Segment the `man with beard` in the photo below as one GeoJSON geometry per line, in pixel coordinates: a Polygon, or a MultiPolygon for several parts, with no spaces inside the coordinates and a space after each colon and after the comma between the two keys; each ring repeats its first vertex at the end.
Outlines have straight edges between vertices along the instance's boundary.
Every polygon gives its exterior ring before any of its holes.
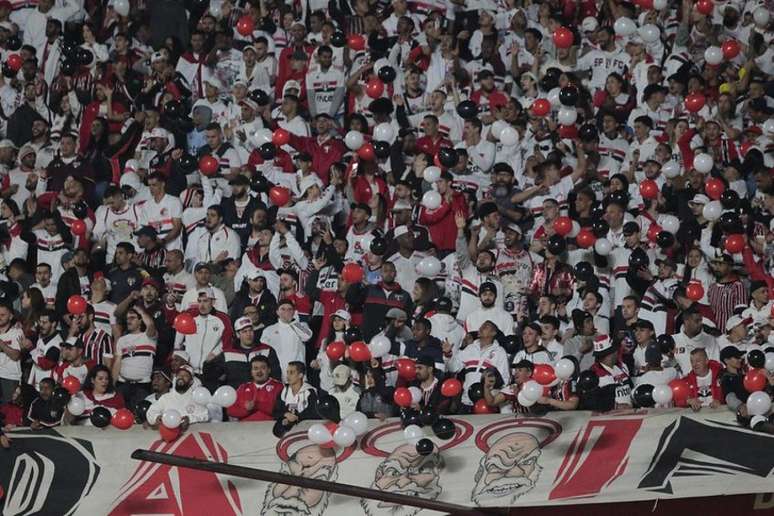
{"type": "Polygon", "coordinates": [[[138,305],[129,309],[126,315],[126,325],[127,333],[118,339],[115,346],[115,355],[112,366],[112,375],[116,382],[116,389],[123,397],[128,407],[134,408],[137,403],[149,395],[151,390],[151,378],[156,351],[158,334],[152,317],[138,305]]]}
{"type": "Polygon", "coordinates": [[[229,312],[231,319],[235,319],[245,314],[245,308],[252,306],[257,309],[259,313],[260,323],[254,330],[261,330],[265,327],[276,322],[276,316],[277,300],[267,287],[267,279],[264,271],[257,269],[253,269],[246,276],[241,288],[236,295],[231,305],[229,312]]]}
{"type": "MultiPolygon", "coordinates": [[[[430,455],[422,456],[417,453],[414,444],[405,444],[398,447],[378,465],[371,488],[400,495],[434,500],[438,498],[442,492],[442,487],[440,483],[440,471],[443,466],[443,461],[436,447],[430,455]]],[[[412,516],[420,512],[420,508],[366,499],[361,499],[360,503],[366,515],[371,516],[383,515],[388,516],[412,516]]]]}
{"type": "Polygon", "coordinates": [[[493,503],[499,506],[506,506],[514,503],[523,495],[533,489],[539,478],[542,468],[538,463],[541,453],[538,440],[531,434],[523,432],[514,432],[501,437],[492,445],[481,459],[475,478],[476,483],[472,491],[471,500],[478,505],[485,503],[493,503]]]}
{"type": "Polygon", "coordinates": [[[514,334],[514,325],[512,315],[502,309],[500,305],[496,305],[497,293],[497,289],[493,282],[487,281],[482,283],[479,289],[479,296],[481,307],[469,314],[465,321],[464,328],[469,333],[474,332],[486,321],[490,321],[494,322],[500,331],[506,336],[514,334]]]}
{"type": "Polygon", "coordinates": [[[162,285],[155,279],[150,277],[143,280],[141,290],[132,292],[124,301],[116,306],[115,311],[116,317],[123,317],[133,307],[138,307],[149,314],[154,323],[157,336],[157,343],[154,363],[158,365],[164,364],[172,350],[174,338],[170,324],[166,321],[164,309],[161,301],[162,285]]]}
{"type": "Polygon", "coordinates": [[[503,240],[504,248],[498,253],[495,267],[495,271],[503,284],[504,306],[506,311],[516,318],[526,316],[528,312],[528,298],[526,293],[532,277],[533,261],[529,252],[525,250],[522,241],[523,234],[520,226],[515,223],[509,223],[503,229],[503,240]]]}
{"type": "Polygon", "coordinates": [[[140,228],[143,214],[140,205],[128,203],[121,189],[115,185],[107,186],[103,197],[104,205],[97,208],[95,217],[96,223],[93,232],[93,237],[95,241],[106,249],[106,263],[113,263],[116,247],[119,242],[129,242],[136,246],[137,240],[134,233],[140,228]]]}
{"type": "Polygon", "coordinates": [[[253,359],[258,356],[266,357],[269,373],[273,378],[280,379],[282,374],[276,352],[268,345],[260,343],[256,338],[252,320],[248,317],[239,317],[234,324],[234,328],[237,338],[237,345],[230,349],[225,350],[223,355],[225,371],[225,382],[235,388],[250,380],[253,368],[253,359]]]}
{"type": "Polygon", "coordinates": [[[180,428],[185,431],[190,424],[209,421],[209,414],[206,406],[200,405],[193,401],[192,390],[194,375],[192,367],[185,364],[178,369],[175,378],[174,389],[164,394],[148,408],[146,416],[148,423],[156,429],[161,422],[161,416],[165,410],[173,409],[178,411],[182,417],[180,428]]]}
{"type": "Polygon", "coordinates": [[[126,242],[119,242],[117,245],[114,260],[115,266],[109,270],[105,277],[111,281],[110,301],[118,304],[125,300],[133,291],[138,291],[141,287],[143,279],[138,268],[133,263],[133,258],[135,254],[135,249],[132,243],[126,242]]]}
{"type": "Polygon", "coordinates": [[[732,255],[723,254],[712,260],[711,267],[717,281],[709,285],[707,293],[710,305],[714,313],[718,328],[721,332],[725,332],[726,322],[733,314],[736,307],[747,304],[748,296],[746,287],[734,270],[734,261],[732,255]]]}
{"type": "Polygon", "coordinates": [[[218,265],[228,258],[239,259],[241,255],[241,240],[238,234],[223,223],[223,208],[219,205],[213,205],[208,208],[205,223],[206,232],[202,234],[196,241],[192,240],[186,250],[186,255],[195,263],[203,262],[218,265]]]}
{"type": "Polygon", "coordinates": [[[166,271],[163,277],[166,293],[166,300],[170,305],[174,305],[177,310],[181,310],[181,303],[186,290],[195,288],[195,281],[193,277],[184,267],[184,256],[181,250],[173,250],[166,253],[165,266],[166,271]]]}
{"type": "Polygon", "coordinates": [[[408,314],[413,313],[413,304],[410,295],[395,281],[396,273],[395,265],[387,260],[382,267],[382,281],[375,285],[352,284],[349,288],[346,295],[346,299],[350,306],[363,306],[363,326],[362,330],[364,338],[368,341],[379,332],[379,327],[383,327],[387,312],[392,308],[399,308],[408,314]]]}
{"type": "Polygon", "coordinates": [[[242,243],[246,243],[251,232],[252,227],[251,225],[253,212],[262,204],[258,197],[249,196],[249,180],[244,175],[240,174],[230,181],[230,185],[232,190],[232,196],[223,200],[221,207],[223,216],[223,223],[234,231],[239,237],[242,243]]]}
{"type": "MultiPolygon", "coordinates": [[[[327,492],[283,484],[268,484],[260,514],[264,516],[282,516],[290,514],[299,514],[309,516],[323,516],[327,507],[330,494],[327,492]]],[[[328,448],[323,448],[316,444],[310,444],[296,451],[281,466],[280,473],[301,477],[336,482],[338,474],[335,451],[328,448]]]]}
{"type": "Polygon", "coordinates": [[[270,376],[270,360],[265,356],[257,354],[250,359],[250,380],[238,386],[236,403],[228,407],[228,415],[241,421],[269,421],[273,420],[274,407],[283,387],[281,383],[270,376]]]}
{"type": "MultiPolygon", "coordinates": [[[[495,275],[495,266],[496,260],[495,256],[491,251],[485,250],[480,252],[476,250],[474,254],[469,253],[468,242],[465,236],[465,229],[467,222],[465,214],[455,214],[455,221],[457,229],[456,250],[457,262],[461,272],[462,286],[461,290],[460,305],[457,316],[457,321],[464,322],[469,314],[481,307],[479,292],[480,286],[485,282],[491,282],[495,287],[498,293],[503,291],[502,285],[495,275]]],[[[502,307],[502,295],[499,295],[498,306],[502,307]]]]}

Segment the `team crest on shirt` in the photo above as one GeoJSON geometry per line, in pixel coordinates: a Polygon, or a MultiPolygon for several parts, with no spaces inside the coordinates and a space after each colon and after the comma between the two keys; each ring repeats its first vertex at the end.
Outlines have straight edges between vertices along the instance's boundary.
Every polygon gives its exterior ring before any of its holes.
{"type": "Polygon", "coordinates": [[[161,215],[164,216],[168,214],[168,209],[166,208],[162,208],[160,212],[161,215]]]}
{"type": "Polygon", "coordinates": [[[273,389],[273,385],[267,385],[266,387],[266,391],[269,392],[271,392],[273,389]]]}
{"type": "Polygon", "coordinates": [[[127,285],[131,287],[136,283],[136,279],[132,277],[128,277],[126,281],[127,281],[127,285]]]}

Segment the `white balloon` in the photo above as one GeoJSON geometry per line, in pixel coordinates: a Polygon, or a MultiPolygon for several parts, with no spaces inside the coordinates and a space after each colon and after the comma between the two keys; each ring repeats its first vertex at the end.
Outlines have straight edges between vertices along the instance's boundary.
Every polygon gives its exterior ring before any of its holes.
{"type": "Polygon", "coordinates": [[[526,396],[523,390],[518,393],[517,398],[519,404],[524,407],[529,407],[535,404],[537,400],[530,399],[526,396]]]}
{"type": "Polygon", "coordinates": [[[579,234],[581,227],[578,221],[574,220],[572,220],[572,227],[570,232],[567,237],[574,238],[579,234]]]}
{"type": "Polygon", "coordinates": [[[222,10],[220,2],[215,4],[211,4],[209,7],[209,12],[214,18],[219,19],[221,18],[222,14],[222,10]]]}
{"type": "Polygon", "coordinates": [[[765,369],[770,372],[774,372],[774,352],[768,352],[766,354],[765,369]]]}
{"type": "Polygon", "coordinates": [[[212,401],[218,405],[224,408],[228,408],[236,402],[237,396],[236,392],[234,388],[228,385],[225,385],[218,388],[215,392],[212,397],[212,401]]]}
{"type": "Polygon", "coordinates": [[[411,393],[412,399],[412,403],[417,404],[422,398],[422,391],[419,387],[413,386],[408,388],[410,393],[411,393]]]}
{"type": "Polygon", "coordinates": [[[668,4],[668,0],[653,0],[653,8],[656,10],[662,10],[666,8],[668,4]]]}
{"type": "Polygon", "coordinates": [[[561,90],[558,86],[548,91],[547,98],[553,107],[557,107],[561,106],[560,95],[561,90]]]}
{"type": "Polygon", "coordinates": [[[358,131],[349,131],[345,136],[344,142],[348,149],[355,151],[361,147],[364,143],[364,139],[363,134],[358,131]]]}
{"type": "Polygon", "coordinates": [[[661,172],[663,173],[666,178],[674,178],[679,176],[681,172],[681,166],[677,161],[671,160],[664,164],[661,168],[661,172]]]}
{"type": "Polygon", "coordinates": [[[660,217],[659,224],[662,228],[664,230],[672,234],[676,234],[680,226],[680,221],[676,216],[672,215],[664,215],[660,217]]]}
{"type": "Polygon", "coordinates": [[[266,143],[272,143],[273,134],[271,130],[266,128],[262,128],[255,132],[255,137],[256,145],[260,146],[266,143]]]}
{"type": "Polygon", "coordinates": [[[192,398],[194,402],[198,405],[206,406],[207,404],[211,403],[212,399],[212,395],[206,387],[200,386],[193,390],[192,394],[192,398]]]}
{"type": "Polygon", "coordinates": [[[715,221],[719,219],[723,212],[723,208],[721,202],[716,200],[714,200],[704,205],[702,212],[703,217],[709,221],[715,221]]]}
{"type": "Polygon", "coordinates": [[[417,425],[408,425],[404,430],[404,438],[409,444],[416,445],[418,441],[424,437],[424,433],[421,427],[417,425]]]}
{"type": "Polygon", "coordinates": [[[436,166],[429,166],[424,170],[423,175],[423,179],[427,182],[432,184],[440,178],[442,172],[440,168],[436,166]]]}
{"type": "Polygon", "coordinates": [[[723,54],[721,48],[716,46],[710,46],[705,50],[704,57],[707,64],[713,65],[717,65],[723,61],[723,54]]]}
{"type": "Polygon", "coordinates": [[[639,28],[639,34],[643,41],[647,43],[652,43],[658,41],[660,38],[660,29],[656,25],[652,24],[647,24],[639,28]]]}
{"type": "Polygon", "coordinates": [[[563,380],[567,380],[571,378],[575,371],[575,365],[571,360],[566,358],[561,358],[554,366],[554,370],[557,378],[563,380]]]}
{"type": "Polygon", "coordinates": [[[395,131],[393,126],[389,123],[381,123],[374,127],[373,136],[374,140],[380,141],[384,141],[389,143],[393,143],[395,136],[395,131]]]}
{"type": "Polygon", "coordinates": [[[128,0],[115,0],[113,4],[113,9],[114,7],[115,12],[121,16],[128,16],[130,9],[130,5],[128,0]]]}
{"type": "Polygon", "coordinates": [[[175,409],[168,409],[163,412],[161,420],[162,420],[162,424],[168,428],[173,429],[179,427],[182,421],[182,417],[179,411],[175,409]]]}
{"type": "Polygon", "coordinates": [[[666,405],[670,403],[672,399],[673,394],[671,388],[665,384],[654,386],[652,397],[655,403],[662,405],[666,405]]]}
{"type": "Polygon", "coordinates": [[[697,171],[703,173],[707,173],[712,170],[714,165],[714,161],[711,155],[704,153],[699,153],[694,157],[693,166],[697,171]]]}
{"type": "Polygon", "coordinates": [[[770,17],[770,13],[766,7],[758,7],[753,13],[753,17],[755,24],[762,28],[768,24],[770,17]]]}
{"type": "Polygon", "coordinates": [[[442,268],[442,264],[439,259],[434,256],[430,256],[423,258],[417,263],[416,270],[418,274],[424,277],[435,277],[441,272],[442,268]]]}
{"type": "Polygon", "coordinates": [[[357,436],[362,435],[367,432],[368,428],[368,420],[366,415],[361,412],[354,412],[343,419],[341,424],[350,428],[354,431],[357,436]]]}
{"type": "Polygon", "coordinates": [[[68,401],[67,409],[70,414],[74,416],[78,416],[82,415],[85,410],[85,403],[83,399],[78,396],[74,396],[68,401]]]}
{"type": "Polygon", "coordinates": [[[633,20],[627,17],[621,17],[615,21],[614,26],[614,30],[616,34],[623,36],[627,36],[633,34],[637,29],[636,25],[633,20]]]}
{"type": "Polygon", "coordinates": [[[559,124],[564,125],[570,125],[574,124],[577,119],[578,114],[576,108],[572,107],[562,107],[557,114],[557,120],[559,124]]]}
{"type": "Polygon", "coordinates": [[[524,394],[524,398],[529,400],[536,401],[543,395],[543,386],[534,380],[528,380],[523,386],[520,392],[524,394]]]}
{"type": "Polygon", "coordinates": [[[766,135],[774,135],[774,118],[769,118],[764,122],[762,126],[763,132],[766,135]]]}
{"type": "Polygon", "coordinates": [[[351,428],[340,424],[333,434],[333,440],[337,446],[344,448],[351,446],[355,442],[356,438],[356,432],[351,428]]]}
{"type": "Polygon", "coordinates": [[[389,339],[385,336],[381,335],[377,335],[371,339],[369,346],[369,350],[373,358],[379,358],[385,355],[390,351],[391,347],[391,343],[389,339]]]}
{"type": "Polygon", "coordinates": [[[595,241],[594,245],[594,249],[596,253],[602,256],[608,256],[612,250],[612,245],[610,241],[605,238],[600,238],[595,241]]]}
{"type": "Polygon", "coordinates": [[[508,146],[512,146],[517,144],[519,140],[519,136],[517,130],[508,124],[501,132],[500,135],[500,140],[502,144],[508,146]]]}
{"type": "Polygon", "coordinates": [[[307,435],[308,439],[314,443],[319,444],[323,444],[327,443],[333,439],[328,429],[321,423],[314,423],[308,430],[307,435]]]}
{"type": "Polygon", "coordinates": [[[429,210],[434,210],[441,206],[442,200],[441,194],[434,190],[429,190],[423,195],[422,200],[422,205],[429,210]]]}
{"type": "Polygon", "coordinates": [[[504,128],[508,126],[507,122],[500,120],[495,120],[492,124],[490,128],[490,132],[495,139],[499,140],[501,132],[504,128]]]}
{"type": "Polygon", "coordinates": [[[766,393],[761,391],[757,391],[750,394],[746,402],[748,414],[755,416],[757,415],[761,416],[766,415],[770,409],[772,404],[770,396],[766,393]]]}

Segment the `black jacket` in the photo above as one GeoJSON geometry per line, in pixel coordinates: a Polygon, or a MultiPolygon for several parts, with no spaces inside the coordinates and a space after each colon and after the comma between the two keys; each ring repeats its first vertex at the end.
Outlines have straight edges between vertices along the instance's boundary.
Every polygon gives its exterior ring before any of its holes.
{"type": "MultiPolygon", "coordinates": [[[[62,274],[58,281],[55,302],[56,311],[60,314],[64,314],[68,313],[67,308],[67,302],[70,296],[75,295],[81,295],[81,289],[79,277],[77,270],[73,267],[62,274]]],[[[93,278],[93,274],[89,271],[87,274],[89,279],[90,284],[93,278]]]]}
{"type": "Polygon", "coordinates": [[[261,207],[266,208],[264,204],[256,197],[250,197],[248,202],[242,213],[242,217],[238,216],[234,197],[229,197],[222,201],[221,206],[223,213],[223,222],[236,232],[239,236],[242,243],[243,248],[246,247],[251,230],[250,220],[253,213],[257,208],[261,207]]]}

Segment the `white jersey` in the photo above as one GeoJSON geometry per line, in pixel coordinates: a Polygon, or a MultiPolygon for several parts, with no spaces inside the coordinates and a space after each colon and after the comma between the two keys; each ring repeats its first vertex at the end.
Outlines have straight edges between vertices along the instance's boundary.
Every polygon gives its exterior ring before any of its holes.
{"type": "Polygon", "coordinates": [[[702,332],[692,338],[688,337],[683,331],[673,336],[675,343],[675,358],[684,376],[692,371],[690,360],[690,354],[694,349],[701,348],[705,349],[707,355],[710,360],[720,361],[719,356],[719,347],[714,337],[706,333],[702,332]]]}
{"type": "Polygon", "coordinates": [[[186,256],[192,256],[194,264],[202,262],[209,263],[217,261],[219,256],[225,252],[227,257],[238,260],[241,255],[241,241],[238,234],[227,226],[223,225],[213,233],[205,230],[198,239],[189,241],[188,247],[194,246],[194,249],[187,249],[186,256]]]}
{"type": "Polygon", "coordinates": [[[61,348],[62,338],[58,333],[55,333],[47,339],[38,338],[35,348],[30,353],[30,357],[32,361],[32,367],[28,379],[28,383],[39,390],[39,384],[41,380],[52,377],[53,368],[57,365],[61,348]]]}
{"type": "Polygon", "coordinates": [[[31,288],[35,288],[39,290],[43,296],[44,302],[51,307],[55,305],[56,295],[57,291],[57,287],[53,280],[53,275],[52,278],[52,282],[45,287],[36,282],[29,287],[31,288]]]}
{"type": "MultiPolygon", "coordinates": [[[[0,379],[21,381],[21,360],[11,360],[10,357],[3,352],[0,352],[0,379]]],[[[21,347],[24,335],[20,328],[12,327],[3,333],[0,333],[0,342],[14,350],[21,351],[21,347]]]]}
{"type": "Polygon", "coordinates": [[[129,381],[150,382],[154,359],[156,352],[156,338],[151,338],[144,332],[132,333],[121,336],[116,343],[116,355],[121,357],[119,381],[129,381]]]}
{"type": "Polygon", "coordinates": [[[45,229],[38,229],[33,231],[36,238],[37,260],[37,264],[46,263],[51,267],[51,274],[52,278],[59,278],[64,272],[61,262],[62,257],[69,250],[60,234],[50,235],[45,229]]]}
{"type": "Polygon", "coordinates": [[[106,206],[99,206],[95,214],[96,222],[95,227],[93,232],[95,239],[100,240],[104,238],[106,242],[106,263],[112,263],[117,244],[121,242],[126,242],[130,243],[137,249],[139,249],[137,239],[134,234],[143,224],[143,211],[141,207],[136,204],[127,203],[122,210],[117,212],[106,206]]]}
{"type": "Polygon", "coordinates": [[[111,336],[113,331],[112,327],[117,323],[115,315],[116,304],[107,300],[105,300],[97,303],[90,301],[90,303],[94,309],[94,321],[95,327],[102,330],[111,336]]]}
{"type": "Polygon", "coordinates": [[[588,85],[594,94],[595,90],[603,89],[605,85],[607,78],[611,73],[615,72],[623,75],[630,61],[630,56],[623,51],[616,48],[614,51],[606,51],[599,49],[592,50],[580,58],[577,63],[577,70],[592,70],[592,76],[588,85]]]}
{"type": "Polygon", "coordinates": [[[368,227],[364,232],[360,233],[356,231],[354,225],[347,230],[346,238],[348,245],[346,256],[346,261],[359,261],[364,257],[366,253],[370,252],[370,246],[373,239],[372,228],[368,227]]]}
{"type": "MultiPolygon", "coordinates": [[[[173,221],[177,220],[181,225],[182,204],[179,198],[166,194],[157,202],[153,197],[142,204],[142,208],[144,212],[144,221],[158,232],[159,238],[162,239],[173,230],[173,221]]],[[[182,250],[182,230],[181,233],[173,240],[166,244],[166,250],[182,250]]]]}
{"type": "Polygon", "coordinates": [[[179,312],[181,309],[181,304],[184,294],[190,289],[194,289],[196,284],[195,280],[191,274],[182,268],[178,273],[174,274],[169,272],[165,273],[163,277],[164,282],[167,293],[173,293],[176,297],[176,308],[179,312]]]}
{"type": "Polygon", "coordinates": [[[328,114],[335,117],[343,114],[345,105],[343,101],[343,94],[346,83],[346,79],[343,73],[335,67],[331,66],[326,72],[318,67],[307,73],[306,78],[306,87],[309,92],[310,108],[313,100],[315,109],[317,114],[328,114]],[[332,112],[334,99],[337,93],[341,93],[341,98],[338,106],[335,112],[332,112]]]}

